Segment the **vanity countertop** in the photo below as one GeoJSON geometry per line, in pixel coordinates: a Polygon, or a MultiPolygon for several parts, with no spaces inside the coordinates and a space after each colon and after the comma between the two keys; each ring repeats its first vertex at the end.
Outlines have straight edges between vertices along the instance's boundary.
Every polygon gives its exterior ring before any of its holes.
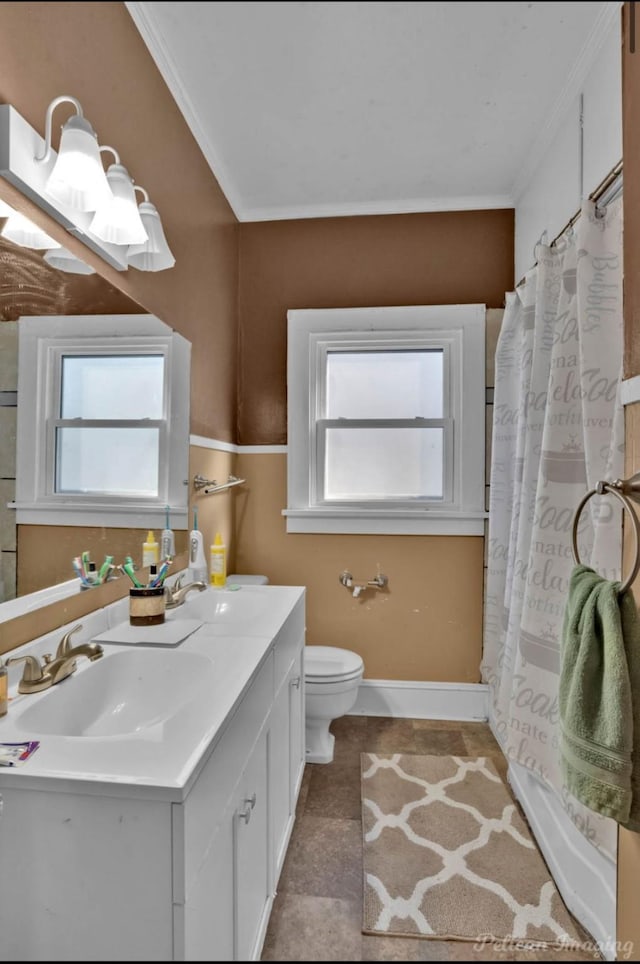
{"type": "MultiPolygon", "coordinates": [[[[182,801],[254,680],[263,673],[273,681],[273,645],[285,624],[299,637],[304,631],[304,587],[247,586],[238,591],[211,589],[189,595],[182,607],[167,614],[169,620],[188,619],[200,626],[176,647],[104,644],[104,655],[93,663],[79,658],[76,673],[42,693],[19,695],[13,686],[8,714],[0,720],[0,743],[40,740],[39,749],[19,767],[0,767],[0,793],[3,787],[43,789],[65,791],[182,801]]],[[[105,616],[104,630],[123,619],[122,603],[105,616]]],[[[15,652],[19,656],[29,651],[30,644],[15,652]]],[[[93,630],[88,639],[101,634],[93,630]]]]}

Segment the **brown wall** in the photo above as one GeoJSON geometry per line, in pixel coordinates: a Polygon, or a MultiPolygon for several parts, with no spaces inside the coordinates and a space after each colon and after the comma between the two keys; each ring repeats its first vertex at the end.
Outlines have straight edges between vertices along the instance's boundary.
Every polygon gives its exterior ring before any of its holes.
{"type": "Polygon", "coordinates": [[[286,309],[470,303],[483,303],[494,308],[503,306],[505,292],[514,285],[514,210],[495,210],[251,223],[240,224],[240,331],[238,441],[242,444],[282,444],[286,442],[286,309]]]}
{"type": "Polygon", "coordinates": [[[482,633],[483,538],[468,537],[287,534],[281,510],[286,504],[286,454],[239,454],[237,464],[239,474],[247,479],[247,487],[238,489],[236,508],[236,571],[265,573],[273,584],[306,585],[306,611],[307,643],[349,648],[363,656],[366,678],[470,682],[479,682],[482,633]],[[375,578],[378,567],[390,579],[385,591],[367,590],[357,598],[339,582],[339,574],[347,568],[359,583],[375,578]]]}
{"type": "MultiPolygon", "coordinates": [[[[309,535],[287,534],[280,509],[286,504],[286,455],[241,453],[237,461],[237,469],[248,483],[236,491],[236,565],[239,572],[264,572],[273,583],[306,585],[307,641],[311,644],[329,644],[353,649],[364,658],[366,678],[469,682],[478,682],[482,631],[482,539],[471,537],[309,535]],[[358,583],[374,577],[379,566],[390,581],[385,592],[367,591],[356,599],[339,583],[338,574],[349,568],[358,583]]],[[[495,309],[487,311],[487,347],[486,386],[494,385],[494,354],[503,312],[495,309]]],[[[487,405],[487,423],[490,437],[492,404],[487,405]]]]}
{"type": "MultiPolygon", "coordinates": [[[[635,52],[631,52],[632,40],[630,33],[630,3],[625,3],[623,10],[623,98],[624,222],[624,314],[625,336],[625,377],[640,374],[640,23],[636,23],[635,52]]],[[[621,828],[619,834],[618,864],[617,938],[619,958],[637,960],[640,953],[640,916],[638,912],[640,887],[640,836],[621,828]],[[633,942],[634,950],[629,956],[623,949],[626,942],[633,942]]],[[[625,458],[626,478],[640,471],[640,403],[625,408],[625,458]]],[[[640,604],[640,581],[636,580],[633,588],[636,599],[640,604]]]]}
{"type": "MultiPolygon", "coordinates": [[[[0,101],[12,104],[41,135],[48,103],[61,93],[78,97],[102,144],[114,145],[135,181],[145,187],[160,213],[165,232],[176,259],[175,268],[161,273],[118,272],[87,251],[84,256],[107,280],[193,342],[191,432],[228,441],[235,441],[237,312],[237,226],[235,218],[123,3],[115,2],[1,2],[0,7],[0,101]]],[[[57,240],[69,241],[64,230],[34,209],[33,215],[57,240]]],[[[74,110],[65,104],[54,112],[54,132],[74,110]]],[[[3,187],[2,194],[11,202],[11,193],[3,187]]],[[[85,250],[70,241],[68,248],[85,250]]]]}
{"type": "MultiPolygon", "coordinates": [[[[238,437],[241,444],[261,445],[286,443],[286,376],[287,312],[288,308],[458,303],[485,303],[496,308],[503,305],[505,292],[513,287],[513,210],[500,210],[240,224],[240,325],[238,437]]],[[[239,454],[237,466],[249,485],[238,493],[236,504],[236,565],[239,572],[264,572],[272,582],[307,586],[307,638],[309,643],[340,646],[357,651],[364,658],[366,678],[478,682],[482,632],[483,538],[473,537],[387,536],[287,534],[281,511],[287,504],[285,454],[239,454]],[[369,590],[356,599],[339,582],[339,573],[348,568],[357,582],[373,579],[379,567],[390,579],[386,592],[369,590]]],[[[496,342],[488,338],[488,351],[491,356],[496,342]]]]}

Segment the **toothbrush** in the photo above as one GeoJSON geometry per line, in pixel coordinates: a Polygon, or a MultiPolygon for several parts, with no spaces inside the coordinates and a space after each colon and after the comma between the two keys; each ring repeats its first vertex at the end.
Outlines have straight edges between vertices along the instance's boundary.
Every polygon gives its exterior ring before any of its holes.
{"type": "MultiPolygon", "coordinates": [[[[132,582],[135,588],[144,588],[136,577],[133,569],[133,565],[128,561],[125,561],[121,568],[128,576],[132,582]]],[[[131,557],[127,557],[128,560],[131,557]]]]}
{"type": "Polygon", "coordinates": [[[81,557],[75,557],[72,561],[73,568],[77,576],[80,580],[84,586],[91,586],[91,584],[83,573],[83,569],[81,563],[81,557]]]}
{"type": "Polygon", "coordinates": [[[99,570],[98,575],[97,581],[99,584],[103,583],[108,574],[111,564],[113,560],[113,556],[107,555],[104,562],[99,570]]]}
{"type": "Polygon", "coordinates": [[[174,534],[170,527],[170,523],[169,516],[170,506],[166,504],[165,509],[166,517],[165,530],[162,532],[160,544],[160,555],[162,559],[171,558],[175,555],[175,543],[174,534]]]}
{"type": "Polygon", "coordinates": [[[88,577],[90,559],[90,555],[89,551],[83,551],[80,558],[81,560],[81,567],[84,576],[86,580],[88,577]]]}
{"type": "Polygon", "coordinates": [[[163,561],[160,567],[156,576],[150,584],[150,588],[156,588],[163,585],[164,580],[166,576],[171,560],[172,559],[168,558],[163,561]]]}

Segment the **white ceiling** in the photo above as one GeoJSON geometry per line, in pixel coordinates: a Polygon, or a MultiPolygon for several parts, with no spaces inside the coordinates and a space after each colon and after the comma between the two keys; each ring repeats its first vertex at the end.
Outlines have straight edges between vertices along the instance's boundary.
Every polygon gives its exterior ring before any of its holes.
{"type": "Polygon", "coordinates": [[[135,2],[126,5],[239,220],[251,220],[510,206],[549,142],[567,104],[577,93],[587,65],[620,4],[593,2],[135,2]]]}

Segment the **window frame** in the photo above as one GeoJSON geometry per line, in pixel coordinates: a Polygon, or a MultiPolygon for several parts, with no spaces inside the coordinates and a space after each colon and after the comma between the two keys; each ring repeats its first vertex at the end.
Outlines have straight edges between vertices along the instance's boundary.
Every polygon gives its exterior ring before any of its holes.
{"type": "MultiPolygon", "coordinates": [[[[485,305],[412,306],[336,309],[292,309],[288,311],[288,503],[283,512],[288,532],[313,532],[483,535],[484,531],[485,447],[485,305]],[[444,498],[386,499],[372,501],[352,500],[325,500],[321,495],[323,472],[323,438],[327,425],[342,421],[325,419],[326,359],[331,350],[393,351],[443,349],[443,419],[388,420],[397,423],[445,424],[444,498]]],[[[385,420],[363,420],[372,427],[385,420]]]]}
{"type": "Polygon", "coordinates": [[[188,493],[185,476],[188,472],[189,438],[190,343],[153,315],[22,317],[19,321],[18,389],[19,399],[17,427],[16,507],[18,524],[127,527],[164,527],[165,507],[169,504],[173,528],[184,529],[188,524],[188,493]],[[56,492],[56,428],[67,424],[80,427],[159,427],[158,495],[153,497],[56,492]],[[61,419],[62,359],[74,355],[95,356],[102,355],[162,355],[164,359],[163,419],[101,420],[61,419]]]}

